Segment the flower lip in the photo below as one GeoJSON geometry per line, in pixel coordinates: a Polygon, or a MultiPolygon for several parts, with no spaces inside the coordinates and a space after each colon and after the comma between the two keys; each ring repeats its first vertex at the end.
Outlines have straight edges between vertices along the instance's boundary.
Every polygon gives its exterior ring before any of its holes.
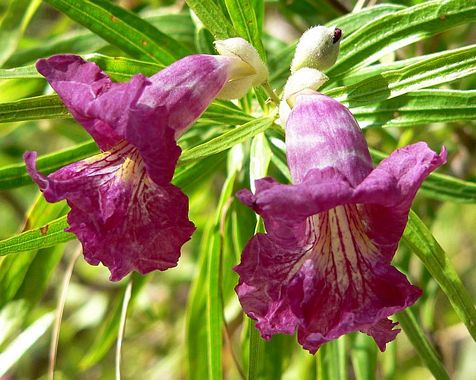
{"type": "Polygon", "coordinates": [[[334,31],[333,40],[333,42],[334,44],[338,42],[341,38],[342,34],[342,30],[341,29],[336,27],[334,31]]]}

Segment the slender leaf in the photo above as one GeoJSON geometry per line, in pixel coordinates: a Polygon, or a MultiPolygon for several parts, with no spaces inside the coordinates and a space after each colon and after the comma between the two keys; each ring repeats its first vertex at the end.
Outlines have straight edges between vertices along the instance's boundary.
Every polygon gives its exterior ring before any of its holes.
{"type": "Polygon", "coordinates": [[[342,336],[337,340],[329,342],[322,346],[319,351],[318,356],[319,375],[318,378],[325,380],[343,380],[347,379],[346,352],[345,343],[346,337],[342,336]]]}
{"type": "MultiPolygon", "coordinates": [[[[4,66],[9,68],[16,67],[30,63],[40,58],[47,57],[52,55],[65,53],[84,54],[93,52],[103,48],[109,44],[97,35],[87,30],[66,33],[47,39],[43,38],[33,47],[18,50],[6,61],[4,66]]],[[[181,42],[192,45],[193,41],[194,28],[189,15],[185,13],[181,14],[171,14],[159,15],[147,13],[143,18],[164,33],[181,42]]]]}
{"type": "Polygon", "coordinates": [[[375,380],[376,376],[377,354],[377,347],[373,339],[365,334],[357,333],[352,335],[351,348],[351,358],[356,380],[375,380]]]}
{"type": "Polygon", "coordinates": [[[249,330],[249,359],[248,380],[258,380],[261,374],[263,366],[264,346],[265,343],[260,335],[259,331],[256,327],[256,322],[248,318],[249,330]]]}
{"type": "Polygon", "coordinates": [[[415,42],[460,25],[476,21],[476,2],[464,0],[435,0],[425,2],[421,4],[388,14],[369,23],[344,40],[341,45],[341,52],[337,63],[326,73],[331,77],[337,74],[349,71],[354,71],[375,61],[391,52],[415,42]]]}
{"type": "Polygon", "coordinates": [[[397,318],[403,330],[411,342],[416,351],[433,375],[436,380],[451,380],[445,369],[443,364],[437,353],[429,341],[411,309],[407,309],[397,314],[397,318]]]}
{"type": "Polygon", "coordinates": [[[411,58],[378,64],[374,64],[370,66],[364,67],[355,72],[332,76],[323,86],[327,89],[339,86],[348,86],[378,75],[384,72],[400,69],[424,61],[428,59],[435,58],[445,55],[452,50],[444,50],[446,51],[414,57],[411,58]]]}
{"type": "MultiPolygon", "coordinates": [[[[100,54],[95,53],[84,55],[83,58],[89,61],[97,63],[114,81],[122,81],[130,79],[130,77],[136,74],[141,73],[147,76],[151,76],[166,66],[161,64],[142,61],[121,57],[110,57],[100,54]]],[[[21,67],[8,69],[0,69],[0,79],[23,78],[44,78],[36,69],[35,64],[21,67]]]]}
{"type": "Polygon", "coordinates": [[[134,57],[140,59],[157,62],[167,65],[189,53],[185,47],[138,16],[106,0],[45,0],[45,1],[101,37],[110,43],[120,48],[134,57]]]}
{"type": "Polygon", "coordinates": [[[192,9],[205,26],[213,35],[217,39],[224,39],[238,36],[233,26],[218,5],[212,0],[186,0],[187,5],[192,9]]]}
{"type": "Polygon", "coordinates": [[[259,27],[253,5],[251,0],[225,0],[225,3],[235,29],[239,35],[251,43],[257,50],[263,60],[266,60],[264,48],[261,39],[259,27]]]}
{"type": "Polygon", "coordinates": [[[251,0],[252,5],[253,3],[254,12],[256,17],[259,34],[261,35],[263,30],[264,21],[265,15],[265,0],[251,0]]]}
{"type": "Polygon", "coordinates": [[[56,95],[45,95],[41,96],[28,98],[6,103],[0,103],[0,123],[6,123],[19,121],[45,119],[49,119],[66,118],[71,117],[69,112],[63,104],[60,98],[56,95]]]}
{"type": "Polygon", "coordinates": [[[0,376],[3,376],[46,332],[51,325],[54,319],[54,313],[48,313],[38,319],[29,326],[4,350],[0,354],[0,376]]]}
{"type": "MultiPolygon", "coordinates": [[[[431,173],[423,183],[419,193],[425,196],[433,199],[463,203],[476,203],[476,183],[462,180],[451,176],[435,173],[431,173]]],[[[385,158],[386,155],[373,149],[370,149],[373,160],[378,162],[385,158]]]]}
{"type": "Polygon", "coordinates": [[[442,90],[419,90],[373,105],[352,108],[352,113],[357,119],[361,128],[380,126],[385,127],[410,127],[430,124],[430,123],[453,122],[476,119],[476,91],[442,90]]]}
{"type": "Polygon", "coordinates": [[[446,53],[427,59],[406,67],[396,70],[387,71],[358,83],[345,87],[339,87],[323,92],[329,95],[344,103],[349,104],[353,107],[396,97],[412,91],[453,81],[470,75],[476,73],[476,45],[472,45],[467,47],[446,52],[446,53]]]}
{"type": "Polygon", "coordinates": [[[220,233],[220,226],[223,213],[226,212],[225,206],[232,193],[236,176],[236,172],[232,172],[224,183],[216,211],[213,231],[210,237],[210,244],[208,248],[208,273],[207,316],[208,328],[207,332],[208,350],[208,364],[209,378],[213,380],[220,380],[223,378],[222,369],[222,337],[223,309],[221,291],[221,271],[222,237],[220,233]]]}
{"type": "MultiPolygon", "coordinates": [[[[97,146],[92,140],[61,151],[39,157],[37,161],[37,166],[40,171],[45,174],[48,174],[56,170],[61,167],[66,165],[88,157],[98,152],[97,146]]],[[[21,163],[1,168],[0,169],[0,189],[5,189],[17,187],[32,183],[31,179],[27,173],[25,164],[21,163]]]]}
{"type": "Polygon", "coordinates": [[[183,152],[180,162],[183,164],[188,162],[198,160],[204,157],[219,153],[230,148],[235,145],[244,141],[268,129],[273,123],[274,119],[269,117],[263,117],[249,122],[207,142],[183,152]]]}
{"type": "Polygon", "coordinates": [[[30,230],[5,240],[0,241],[0,257],[9,254],[23,252],[40,248],[41,247],[46,247],[53,246],[59,243],[74,239],[75,235],[64,231],[64,229],[68,227],[66,217],[62,217],[40,227],[30,230]]]}
{"type": "Polygon", "coordinates": [[[199,249],[199,255],[197,264],[197,274],[194,279],[191,286],[187,308],[186,319],[186,324],[188,371],[188,378],[191,380],[199,380],[209,378],[208,371],[208,341],[207,334],[208,326],[204,323],[203,318],[207,311],[207,293],[208,289],[205,285],[208,275],[208,256],[211,238],[214,227],[214,220],[210,219],[205,228],[202,237],[199,249]]]}
{"type": "Polygon", "coordinates": [[[412,210],[409,216],[408,223],[403,236],[403,240],[409,247],[420,259],[445,294],[452,305],[456,313],[467,328],[472,337],[476,342],[476,310],[470,295],[459,277],[450,260],[431,233],[417,215],[412,210]]]}
{"type": "Polygon", "coordinates": [[[366,7],[356,12],[349,13],[333,20],[325,25],[330,26],[336,26],[342,29],[344,38],[346,38],[367,24],[376,20],[385,15],[392,14],[405,8],[404,6],[396,4],[380,4],[370,7],[366,7]]]}
{"type": "MultiPolygon", "coordinates": [[[[2,307],[14,299],[26,299],[29,303],[23,308],[27,311],[36,301],[36,297],[37,291],[42,289],[46,280],[51,273],[51,265],[53,266],[59,255],[56,250],[42,252],[38,252],[36,249],[20,256],[14,255],[2,258],[0,262],[0,307],[2,307]],[[29,279],[28,275],[34,276],[35,271],[42,267],[45,271],[38,276],[30,278],[38,281],[35,285],[35,289],[33,293],[22,294],[23,289],[25,289],[29,279]],[[43,253],[51,257],[43,259],[39,258],[43,253]],[[33,268],[33,264],[39,264],[37,267],[33,268]]],[[[65,202],[59,202],[54,204],[50,204],[45,200],[41,194],[38,194],[32,206],[28,211],[23,231],[30,230],[38,228],[63,215],[66,211],[66,207],[65,202]]],[[[14,237],[10,241],[15,242],[14,237]]]]}
{"type": "Polygon", "coordinates": [[[9,5],[0,23],[0,68],[15,50],[18,43],[31,18],[34,14],[41,3],[41,0],[10,0],[9,5]]]}

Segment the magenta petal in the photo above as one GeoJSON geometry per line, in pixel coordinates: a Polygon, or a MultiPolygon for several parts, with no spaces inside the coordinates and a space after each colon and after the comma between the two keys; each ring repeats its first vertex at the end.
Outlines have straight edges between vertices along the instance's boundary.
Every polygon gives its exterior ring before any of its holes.
{"type": "Polygon", "coordinates": [[[111,280],[119,280],[130,272],[135,271],[144,274],[154,270],[163,270],[176,266],[182,245],[189,240],[194,230],[194,226],[188,219],[188,199],[178,188],[170,184],[157,185],[148,177],[143,164],[135,148],[130,145],[123,143],[113,150],[85,160],[69,165],[46,177],[37,172],[34,160],[36,155],[30,152],[25,155],[28,171],[44,193],[46,199],[51,202],[66,199],[72,211],[68,214],[69,231],[74,232],[82,243],[85,259],[95,266],[101,262],[111,271],[111,280]]]}
{"type": "Polygon", "coordinates": [[[41,59],[36,64],[37,69],[48,81],[61,98],[73,116],[88,132],[95,140],[101,149],[106,150],[118,143],[123,138],[114,126],[105,121],[91,115],[95,108],[95,103],[103,103],[106,97],[108,107],[103,109],[104,113],[121,117],[126,114],[129,107],[130,97],[137,97],[138,93],[143,91],[144,81],[135,81],[131,86],[127,83],[115,84],[109,78],[96,64],[84,61],[81,57],[73,55],[58,55],[47,59],[41,59]],[[113,88],[113,97],[110,89],[113,88]]]}
{"type": "Polygon", "coordinates": [[[361,182],[372,171],[372,163],[366,142],[354,117],[347,108],[332,98],[318,93],[297,96],[296,104],[291,113],[286,124],[286,153],[289,166],[294,183],[300,183],[311,169],[320,169],[331,167],[337,170],[354,186],[361,182]]]}
{"type": "Polygon", "coordinates": [[[137,103],[154,109],[159,108],[163,110],[162,117],[162,122],[175,131],[176,135],[182,134],[206,109],[215,98],[228,80],[230,73],[230,68],[234,61],[227,57],[206,55],[192,55],[182,59],[165,68],[150,78],[151,85],[147,87],[137,103]]]}

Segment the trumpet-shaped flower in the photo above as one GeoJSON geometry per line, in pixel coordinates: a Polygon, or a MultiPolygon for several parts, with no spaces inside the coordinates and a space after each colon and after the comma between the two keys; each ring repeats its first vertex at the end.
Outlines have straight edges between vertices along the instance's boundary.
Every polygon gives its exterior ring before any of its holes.
{"type": "Polygon", "coordinates": [[[420,290],[409,283],[406,277],[390,264],[405,227],[412,200],[425,177],[445,162],[446,153],[436,154],[423,142],[397,150],[373,169],[367,145],[360,128],[349,110],[334,99],[314,92],[299,95],[286,125],[286,141],[287,157],[293,184],[283,185],[268,177],[256,181],[256,191],[242,190],[237,194],[239,199],[264,218],[267,234],[256,234],[247,244],[240,264],[235,269],[241,278],[236,290],[245,312],[257,321],[256,325],[264,338],[280,333],[292,334],[297,330],[299,343],[313,354],[321,344],[353,331],[362,331],[373,337],[382,352],[388,342],[393,340],[399,331],[388,317],[413,304],[421,294],[420,290]]]}
{"type": "Polygon", "coordinates": [[[182,59],[149,78],[138,74],[126,83],[115,83],[95,64],[72,55],[61,55],[38,61],[37,68],[59,95],[73,116],[91,135],[102,151],[99,155],[69,165],[47,176],[40,174],[35,167],[36,152],[28,152],[24,155],[28,171],[50,203],[66,199],[71,209],[68,215],[69,231],[74,232],[83,245],[84,258],[91,264],[98,265],[101,261],[111,272],[111,280],[119,280],[133,270],[143,274],[155,270],[163,270],[176,266],[182,245],[189,240],[195,228],[188,218],[188,200],[181,190],[170,183],[181,151],[175,141],[200,115],[229,82],[255,73],[255,69],[236,57],[201,55],[190,56],[182,59]]]}

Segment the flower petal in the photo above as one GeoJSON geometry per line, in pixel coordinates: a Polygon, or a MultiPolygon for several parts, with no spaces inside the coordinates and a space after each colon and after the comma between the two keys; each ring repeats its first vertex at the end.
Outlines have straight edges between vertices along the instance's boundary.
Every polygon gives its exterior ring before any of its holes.
{"type": "Polygon", "coordinates": [[[143,274],[156,270],[163,270],[176,266],[182,245],[189,240],[194,230],[194,226],[188,219],[188,199],[178,188],[170,184],[157,185],[148,176],[138,153],[133,146],[123,142],[110,151],[67,166],[46,177],[37,172],[35,165],[36,153],[30,152],[25,154],[28,171],[44,193],[46,199],[51,202],[66,199],[72,210],[68,215],[69,230],[77,235],[82,244],[85,258],[89,263],[96,265],[102,262],[111,271],[111,280],[119,280],[133,270],[143,274]]]}
{"type": "Polygon", "coordinates": [[[144,76],[136,76],[130,83],[113,83],[107,75],[94,63],[84,61],[81,57],[73,55],[59,55],[46,59],[40,59],[36,65],[37,69],[48,81],[61,98],[73,116],[88,132],[95,140],[101,149],[105,150],[109,149],[119,142],[123,136],[117,127],[118,121],[127,117],[127,112],[132,102],[142,93],[147,81],[144,76]],[[104,114],[102,118],[97,118],[98,109],[104,114]]]}
{"type": "Polygon", "coordinates": [[[379,164],[372,172],[354,191],[353,202],[365,204],[365,218],[368,222],[368,235],[380,248],[390,262],[405,228],[411,204],[423,180],[433,171],[446,162],[446,151],[444,147],[439,155],[430,149],[426,143],[420,142],[397,150],[379,164]]]}
{"type": "Polygon", "coordinates": [[[298,95],[296,104],[291,113],[286,124],[286,147],[288,163],[294,183],[300,183],[311,169],[322,169],[328,167],[332,167],[341,173],[351,185],[356,186],[372,171],[372,164],[367,145],[359,126],[350,111],[336,100],[318,93],[298,95]]]}

